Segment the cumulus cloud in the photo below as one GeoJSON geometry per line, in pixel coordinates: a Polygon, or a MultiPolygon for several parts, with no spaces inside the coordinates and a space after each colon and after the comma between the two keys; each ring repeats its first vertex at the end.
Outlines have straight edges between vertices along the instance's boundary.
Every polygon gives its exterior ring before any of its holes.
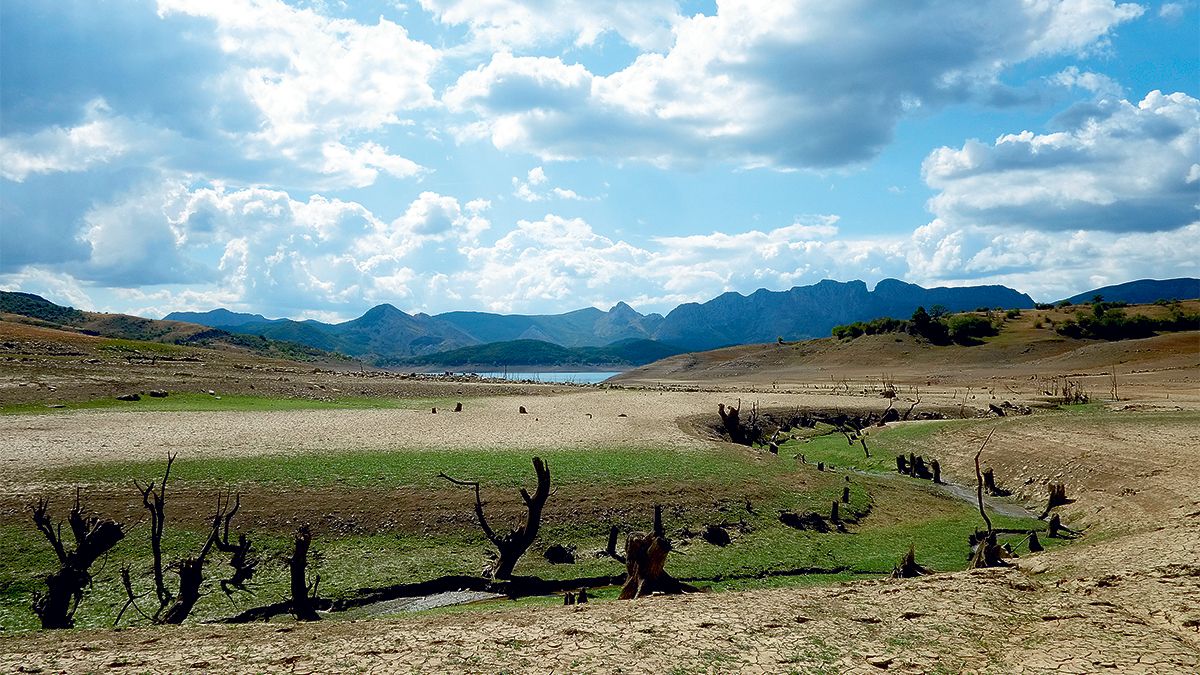
{"type": "Polygon", "coordinates": [[[0,177],[20,183],[31,174],[84,171],[98,164],[106,163],[127,153],[139,143],[137,126],[129,120],[111,114],[111,110],[103,99],[95,99],[85,106],[83,120],[77,125],[69,127],[54,126],[42,129],[37,132],[0,137],[0,154],[5,158],[0,167],[0,177]]]}
{"type": "Polygon", "coordinates": [[[999,88],[997,77],[1008,66],[1042,56],[1077,52],[1102,44],[1113,27],[1142,13],[1140,5],[1102,0],[1013,4],[1006,2],[962,3],[934,0],[900,5],[806,0],[767,3],[731,0],[719,2],[716,16],[697,15],[674,24],[674,45],[665,53],[643,53],[625,69],[603,77],[559,58],[496,54],[490,62],[462,75],[442,98],[452,110],[474,112],[481,122],[461,128],[460,136],[487,134],[498,149],[526,151],[547,160],[595,156],[642,160],[662,166],[715,159],[750,166],[785,168],[837,168],[872,158],[890,139],[895,124],[909,111],[992,94],[999,88]]]}
{"type": "Polygon", "coordinates": [[[565,40],[579,46],[593,45],[604,34],[613,33],[642,50],[660,50],[669,47],[671,39],[671,26],[681,19],[676,2],[672,0],[605,0],[420,0],[420,5],[442,23],[469,28],[475,48],[491,50],[540,46],[565,40]]]}
{"type": "Polygon", "coordinates": [[[1050,81],[1061,86],[1080,88],[1093,93],[1100,98],[1120,98],[1124,91],[1120,84],[1108,76],[1098,73],[1087,71],[1082,71],[1076,66],[1070,66],[1050,77],[1050,81]]]}
{"type": "Polygon", "coordinates": [[[1186,94],[1152,91],[1137,103],[1122,100],[1087,106],[1085,115],[1076,115],[1076,124],[1061,131],[1039,134],[1028,131],[1003,135],[990,144],[972,140],[957,148],[939,147],[924,160],[922,171],[928,185],[940,192],[928,202],[931,212],[948,223],[1053,230],[1157,231],[1174,229],[1197,220],[1197,188],[1187,180],[1200,159],[1200,101],[1186,94]]]}
{"type": "Polygon", "coordinates": [[[227,86],[237,90],[254,106],[262,122],[260,129],[243,135],[246,153],[253,157],[284,157],[328,176],[327,185],[365,186],[373,183],[379,171],[404,179],[421,173],[421,166],[409,159],[393,155],[376,143],[345,144],[353,134],[407,123],[406,114],[436,105],[429,79],[440,58],[438,50],[409,36],[406,28],[381,17],[374,26],[347,19],[331,19],[311,10],[294,8],[278,0],[234,0],[218,3],[196,0],[158,0],[160,16],[184,15],[212,21],[220,47],[232,65],[221,77],[227,86]]]}

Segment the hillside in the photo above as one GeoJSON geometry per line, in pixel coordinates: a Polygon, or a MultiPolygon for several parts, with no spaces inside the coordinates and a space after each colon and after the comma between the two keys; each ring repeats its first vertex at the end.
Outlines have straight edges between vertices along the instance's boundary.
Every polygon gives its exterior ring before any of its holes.
{"type": "Polygon", "coordinates": [[[643,365],[682,352],[680,348],[650,340],[621,340],[602,347],[584,347],[570,348],[540,340],[521,340],[496,342],[380,364],[396,366],[426,366],[442,368],[549,367],[578,368],[620,368],[643,365]]]}
{"type": "MultiPolygon", "coordinates": [[[[927,340],[904,333],[886,333],[841,340],[831,337],[796,342],[747,345],[676,355],[621,374],[612,381],[625,384],[768,385],[789,382],[838,382],[845,378],[879,378],[885,375],[911,381],[970,380],[976,373],[1001,371],[1016,377],[1049,369],[1066,374],[1116,369],[1128,372],[1200,367],[1200,331],[1171,332],[1137,340],[1112,341],[1069,338],[1059,334],[1055,328],[1075,319],[1077,307],[1046,310],[1023,310],[1014,318],[1005,318],[1003,313],[993,313],[1000,325],[996,335],[982,338],[971,345],[933,345],[927,340]]],[[[1170,308],[1154,305],[1125,307],[1126,312],[1156,317],[1169,315],[1170,308]]],[[[1200,312],[1200,301],[1188,301],[1181,304],[1187,312],[1200,312]]]]}
{"type": "Polygon", "coordinates": [[[177,321],[155,320],[129,315],[82,311],[74,308],[61,306],[32,294],[0,291],[0,319],[39,327],[70,331],[93,336],[166,344],[245,350],[264,356],[302,361],[345,361],[347,357],[304,344],[231,333],[201,325],[177,321]]]}
{"type": "Polygon", "coordinates": [[[1100,295],[1105,301],[1138,304],[1152,303],[1158,300],[1185,299],[1193,299],[1200,298],[1200,279],[1192,278],[1175,278],[1177,279],[1158,280],[1146,279],[1098,288],[1071,297],[1065,300],[1074,304],[1089,303],[1096,295],[1100,295]]]}

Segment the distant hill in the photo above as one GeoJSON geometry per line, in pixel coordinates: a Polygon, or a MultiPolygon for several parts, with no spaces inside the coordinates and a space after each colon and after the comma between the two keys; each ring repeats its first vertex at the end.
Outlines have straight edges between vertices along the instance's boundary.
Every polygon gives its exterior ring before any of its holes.
{"type": "Polygon", "coordinates": [[[683,352],[680,348],[647,339],[629,339],[598,347],[582,347],[570,348],[544,341],[524,339],[491,343],[382,363],[391,366],[428,366],[441,368],[554,367],[627,367],[644,365],[683,352]]]}
{"type": "Polygon", "coordinates": [[[0,291],[0,315],[7,315],[6,319],[103,337],[203,347],[231,348],[244,349],[266,356],[303,361],[328,361],[347,360],[344,356],[297,343],[236,334],[202,325],[172,320],[156,320],[123,314],[89,312],[59,305],[33,294],[0,291]]]}
{"type": "Polygon", "coordinates": [[[203,312],[173,312],[165,316],[163,320],[177,321],[191,323],[213,327],[220,326],[243,326],[249,324],[263,324],[281,322],[287,319],[268,319],[259,314],[240,313],[221,308],[203,312]]]}
{"type": "Polygon", "coordinates": [[[704,350],[730,345],[772,342],[778,337],[791,340],[826,336],[837,325],[888,316],[906,318],[919,306],[944,305],[949,311],[966,311],[980,307],[1025,309],[1035,307],[1031,297],[1003,286],[982,286],[927,289],[893,279],[884,279],[870,292],[863,281],[839,282],[830,280],[777,292],[761,289],[747,296],[730,292],[702,304],[692,303],[681,305],[668,314],[653,335],[654,339],[696,350],[704,350]]]}
{"type": "Polygon", "coordinates": [[[1105,301],[1138,304],[1152,303],[1158,300],[1185,299],[1193,299],[1200,298],[1200,279],[1192,278],[1176,278],[1164,280],[1145,279],[1114,285],[1102,287],[1073,296],[1065,300],[1074,304],[1088,303],[1097,295],[1102,296],[1105,301]]]}

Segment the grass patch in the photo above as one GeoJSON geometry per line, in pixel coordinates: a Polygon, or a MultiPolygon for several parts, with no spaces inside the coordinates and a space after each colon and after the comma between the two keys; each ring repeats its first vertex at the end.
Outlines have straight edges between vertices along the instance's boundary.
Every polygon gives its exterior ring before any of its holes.
{"type": "MultiPolygon", "coordinates": [[[[510,450],[405,450],[229,458],[177,459],[172,470],[172,481],[227,485],[262,484],[336,485],[357,487],[446,486],[438,476],[439,472],[483,482],[490,487],[516,487],[528,484],[534,475],[528,457],[510,450]]],[[[792,471],[786,462],[761,459],[748,455],[733,455],[721,450],[686,450],[634,448],[548,449],[536,453],[549,463],[555,486],[583,483],[615,483],[664,479],[681,482],[705,480],[736,475],[739,480],[776,476],[792,471]]],[[[47,470],[43,475],[50,480],[71,483],[127,483],[130,476],[155,476],[162,473],[164,460],[108,462],[47,470]]]]}
{"type": "Polygon", "coordinates": [[[74,410],[114,410],[144,412],[212,412],[231,411],[252,412],[353,409],[397,409],[416,410],[447,406],[454,402],[449,399],[412,399],[342,396],[329,400],[272,397],[222,393],[217,396],[193,392],[173,392],[165,398],[144,397],[139,401],[121,401],[109,397],[87,401],[62,404],[64,408],[49,408],[43,403],[22,404],[0,407],[0,414],[58,414],[74,410]]]}

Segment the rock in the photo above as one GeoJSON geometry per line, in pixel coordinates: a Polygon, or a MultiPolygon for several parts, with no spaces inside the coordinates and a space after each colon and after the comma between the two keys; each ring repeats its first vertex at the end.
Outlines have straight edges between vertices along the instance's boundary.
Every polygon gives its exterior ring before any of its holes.
{"type": "Polygon", "coordinates": [[[165,398],[170,394],[165,390],[153,389],[148,392],[149,397],[160,398],[165,398]]]}
{"type": "Polygon", "coordinates": [[[210,389],[206,391],[206,393],[211,396],[215,396],[216,394],[214,390],[210,389]]]}
{"type": "Polygon", "coordinates": [[[118,395],[115,399],[122,401],[139,401],[141,398],[139,394],[135,393],[130,393],[126,394],[118,395]]]}

